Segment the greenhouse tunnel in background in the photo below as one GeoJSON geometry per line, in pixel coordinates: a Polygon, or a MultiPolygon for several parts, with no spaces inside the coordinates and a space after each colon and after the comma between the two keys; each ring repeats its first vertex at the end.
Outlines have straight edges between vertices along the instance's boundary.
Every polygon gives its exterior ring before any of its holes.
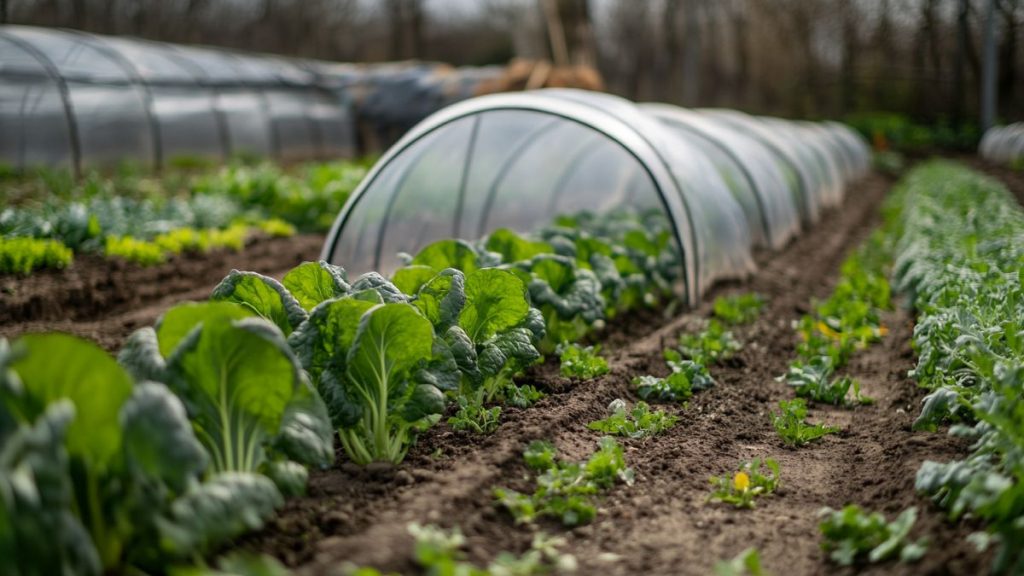
{"type": "Polygon", "coordinates": [[[388,275],[402,264],[399,253],[414,254],[433,241],[454,237],[475,241],[502,227],[529,234],[552,224],[559,218],[588,213],[611,219],[627,215],[660,214],[679,263],[677,294],[692,306],[715,281],[746,276],[754,270],[752,251],[755,245],[778,249],[794,236],[813,208],[813,223],[823,209],[840,203],[844,181],[864,173],[867,148],[851,131],[839,125],[824,125],[819,129],[723,111],[695,112],[664,105],[636,105],[616,96],[568,89],[547,90],[479,97],[450,106],[418,124],[380,159],[343,208],[326,242],[322,257],[356,274],[375,270],[388,275]],[[848,160],[835,157],[848,148],[848,160]],[[810,138],[806,143],[793,142],[793,138],[810,138]]]}
{"type": "Polygon", "coordinates": [[[354,124],[350,107],[343,94],[321,87],[319,76],[295,62],[269,56],[248,55],[127,38],[102,36],[76,31],[0,25],[0,162],[18,170],[38,167],[63,168],[78,172],[130,162],[149,168],[160,168],[187,159],[225,160],[236,155],[266,156],[282,162],[350,157],[355,154],[354,124]]]}
{"type": "Polygon", "coordinates": [[[1016,167],[1019,165],[1024,166],[1024,121],[1003,126],[992,127],[985,132],[979,144],[978,153],[985,160],[999,164],[1008,165],[1016,167]]]}

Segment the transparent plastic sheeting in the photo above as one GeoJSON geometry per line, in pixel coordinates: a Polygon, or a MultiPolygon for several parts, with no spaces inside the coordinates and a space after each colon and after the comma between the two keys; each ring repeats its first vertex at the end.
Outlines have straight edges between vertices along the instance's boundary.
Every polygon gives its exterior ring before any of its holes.
{"type": "Polygon", "coordinates": [[[989,161],[1001,164],[1011,164],[1024,161],[1024,121],[1003,126],[999,126],[991,128],[985,132],[979,145],[979,155],[989,161]]]}
{"type": "Polygon", "coordinates": [[[233,155],[256,155],[285,161],[352,156],[355,151],[354,125],[347,102],[337,94],[319,85],[317,76],[293,61],[72,31],[0,25],[0,162],[17,169],[39,166],[77,170],[92,166],[112,166],[126,161],[157,168],[183,158],[225,159],[233,155]]]}
{"type": "Polygon", "coordinates": [[[841,202],[844,184],[866,172],[868,152],[865,142],[841,124],[809,124],[751,117],[737,112],[688,110],[666,105],[639,105],[610,95],[565,89],[482,96],[450,106],[419,123],[382,157],[344,206],[324,247],[323,257],[355,274],[375,270],[388,275],[402,264],[399,253],[413,254],[434,241],[447,238],[480,239],[503,226],[526,234],[550,225],[562,216],[660,213],[672,234],[681,266],[678,294],[693,305],[714,281],[748,276],[753,270],[753,248],[779,249],[805,226],[816,222],[823,209],[841,202]]]}

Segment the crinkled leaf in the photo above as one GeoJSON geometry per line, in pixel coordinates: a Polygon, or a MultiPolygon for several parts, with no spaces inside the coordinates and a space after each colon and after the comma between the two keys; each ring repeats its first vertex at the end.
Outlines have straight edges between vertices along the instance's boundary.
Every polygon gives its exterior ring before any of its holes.
{"type": "Polygon", "coordinates": [[[157,521],[162,537],[162,543],[168,553],[181,557],[210,551],[242,534],[260,529],[265,521],[271,517],[277,507],[283,504],[282,494],[270,479],[260,474],[230,472],[215,475],[202,484],[198,484],[173,502],[167,516],[157,521]]]}
{"type": "MultiPolygon", "coordinates": [[[[370,272],[361,276],[352,284],[351,289],[353,293],[369,290],[376,292],[384,303],[399,303],[408,301],[409,297],[400,290],[391,282],[376,272],[370,272]]],[[[364,295],[361,299],[366,299],[364,295]]]]}
{"type": "Polygon", "coordinates": [[[308,477],[308,471],[306,467],[296,462],[288,460],[270,461],[261,470],[264,475],[270,478],[284,496],[289,498],[301,496],[305,494],[308,477]]]}
{"type": "Polygon", "coordinates": [[[343,370],[347,353],[354,339],[360,318],[369,310],[374,307],[375,303],[351,297],[344,297],[323,302],[312,310],[307,320],[289,336],[288,341],[303,366],[310,374],[314,381],[318,381],[321,373],[327,366],[333,365],[339,370],[343,370]]]}
{"type": "Polygon", "coordinates": [[[118,362],[138,381],[152,380],[153,381],[162,382],[166,380],[166,362],[160,351],[159,343],[156,331],[151,327],[146,326],[134,331],[125,342],[117,357],[118,362]]]}
{"type": "Polygon", "coordinates": [[[489,339],[497,334],[519,325],[525,320],[530,308],[525,285],[514,275],[504,270],[491,268],[474,271],[465,277],[465,304],[458,319],[461,326],[473,342],[479,343],[489,339]]]}
{"type": "Polygon", "coordinates": [[[211,300],[236,302],[276,325],[287,335],[300,325],[307,317],[306,311],[297,299],[277,280],[257,273],[232,270],[230,274],[215,288],[211,296],[211,300]]]}
{"type": "Polygon", "coordinates": [[[275,447],[288,458],[305,465],[325,468],[334,461],[333,436],[334,432],[326,406],[317,392],[310,387],[308,383],[304,382],[297,390],[286,408],[281,424],[279,434],[275,442],[275,447]]]}
{"type": "Polygon", "coordinates": [[[3,553],[2,568],[17,574],[47,575],[52,574],[98,575],[102,573],[100,558],[88,532],[73,511],[73,492],[66,442],[66,434],[74,417],[74,406],[69,400],[53,402],[35,422],[20,426],[0,447],[0,549],[3,553]]]}
{"type": "Polygon", "coordinates": [[[155,382],[145,382],[136,386],[120,413],[120,419],[124,434],[125,453],[128,463],[150,477],[159,478],[177,492],[183,491],[188,481],[197,476],[205,469],[208,459],[205,451],[194,435],[184,407],[178,398],[163,385],[155,382]]]}
{"type": "Polygon", "coordinates": [[[289,271],[282,279],[282,284],[306,311],[310,310],[322,302],[345,295],[350,289],[344,269],[324,261],[305,262],[289,271]]]}
{"type": "Polygon", "coordinates": [[[463,273],[455,269],[445,269],[434,277],[420,288],[413,303],[438,331],[442,332],[459,320],[460,312],[464,311],[467,297],[465,284],[467,279],[463,273]]]}

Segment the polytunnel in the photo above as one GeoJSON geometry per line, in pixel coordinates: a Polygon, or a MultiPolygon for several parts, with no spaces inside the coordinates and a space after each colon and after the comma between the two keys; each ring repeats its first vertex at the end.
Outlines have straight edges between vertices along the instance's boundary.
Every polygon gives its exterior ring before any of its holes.
{"type": "Polygon", "coordinates": [[[1010,164],[1024,159],[1024,123],[1014,123],[1004,126],[999,126],[991,128],[985,132],[979,144],[979,155],[986,160],[1002,164],[1010,164]]]}
{"type": "Polygon", "coordinates": [[[389,274],[406,262],[401,254],[414,254],[435,241],[452,238],[476,241],[503,227],[530,234],[584,214],[591,220],[633,218],[651,231],[663,228],[671,237],[671,252],[679,270],[675,284],[679,295],[692,306],[712,283],[722,279],[743,277],[753,271],[752,247],[780,248],[806,225],[816,221],[821,210],[841,201],[843,184],[865,170],[866,147],[848,128],[835,124],[803,126],[726,111],[697,112],[666,105],[637,105],[615,96],[569,89],[550,89],[531,92],[488,95],[457,103],[424,119],[383,155],[343,207],[323,247],[322,258],[347,269],[351,275],[374,271],[389,274]]]}
{"type": "Polygon", "coordinates": [[[317,76],[295,63],[279,58],[247,55],[126,38],[100,36],[82,32],[8,25],[0,27],[0,162],[19,170],[42,166],[80,171],[87,167],[103,167],[130,161],[156,169],[181,159],[198,157],[221,160],[240,154],[272,157],[283,162],[354,155],[355,140],[350,108],[341,96],[319,85],[317,76]]]}

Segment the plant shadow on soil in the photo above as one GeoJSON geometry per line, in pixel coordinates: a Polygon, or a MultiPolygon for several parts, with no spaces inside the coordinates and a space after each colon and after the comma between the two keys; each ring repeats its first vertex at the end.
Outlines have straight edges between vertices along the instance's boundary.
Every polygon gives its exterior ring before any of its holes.
{"type": "Polygon", "coordinates": [[[979,526],[945,521],[944,513],[913,490],[914,476],[922,460],[948,460],[965,454],[964,443],[945,434],[910,431],[924,394],[905,376],[915,361],[909,345],[913,321],[903,309],[885,315],[890,332],[883,342],[857,355],[846,370],[876,403],[849,409],[812,405],[810,419],[841,425],[843,432],[797,450],[784,447],[769,422],[769,412],[794,394],[777,380],[795,354],[793,321],[830,293],[842,259],[878,225],[877,208],[891,182],[873,175],[850,186],[846,204],[779,253],[758,255],[759,272],[747,282],[717,286],[699,308],[668,319],[652,310],[614,321],[600,339],[612,371],[595,380],[577,384],[559,376],[556,357],[530,370],[523,380],[549,393],[531,409],[504,408],[501,427],[492,435],[478,436],[439,425],[423,434],[402,466],[363,470],[344,464],[312,473],[308,496],[292,500],[265,529],[238,542],[236,547],[273,554],[303,574],[336,574],[348,563],[408,574],[417,573],[406,525],[413,521],[460,528],[467,537],[466,559],[484,566],[501,551],[525,552],[536,530],[565,535],[583,574],[710,574],[714,563],[755,545],[769,573],[814,574],[854,572],[829,564],[819,547],[818,510],[852,503],[893,516],[912,504],[922,512],[912,536],[931,539],[928,555],[916,565],[885,564],[858,569],[875,574],[974,574],[986,571],[991,555],[979,553],[964,539],[979,526]],[[710,368],[719,385],[694,396],[686,406],[665,406],[681,420],[664,435],[644,440],[621,440],[637,481],[632,487],[618,486],[600,499],[598,517],[590,525],[567,530],[552,522],[520,527],[494,506],[493,487],[530,490],[529,474],[520,453],[531,440],[553,440],[563,458],[580,460],[594,450],[599,436],[585,425],[606,415],[606,405],[617,397],[636,401],[629,382],[634,375],[668,373],[661,355],[682,330],[695,329],[709,314],[714,296],[753,290],[768,300],[757,322],[734,330],[745,347],[732,361],[710,368]],[[772,456],[781,463],[783,488],[775,495],[761,498],[753,511],[706,503],[710,476],[731,473],[741,460],[772,456]]]}

